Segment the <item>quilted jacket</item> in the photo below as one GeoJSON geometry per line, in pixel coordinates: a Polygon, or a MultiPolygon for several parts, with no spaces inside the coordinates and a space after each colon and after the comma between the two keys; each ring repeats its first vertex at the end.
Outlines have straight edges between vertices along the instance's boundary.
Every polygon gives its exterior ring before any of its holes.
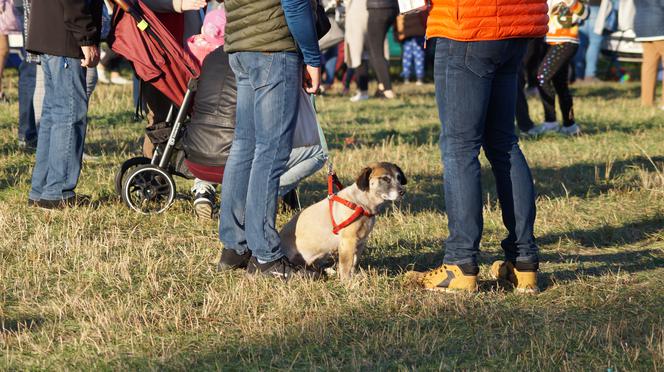
{"type": "Polygon", "coordinates": [[[427,24],[427,38],[442,37],[460,41],[501,40],[502,39],[528,37],[543,37],[547,32],[547,25],[548,21],[546,0],[432,0],[431,9],[427,24]]]}

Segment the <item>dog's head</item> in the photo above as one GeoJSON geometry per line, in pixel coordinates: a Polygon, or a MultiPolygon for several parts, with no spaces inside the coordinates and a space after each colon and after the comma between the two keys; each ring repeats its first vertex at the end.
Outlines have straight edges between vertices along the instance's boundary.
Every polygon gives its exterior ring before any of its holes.
{"type": "Polygon", "coordinates": [[[381,162],[371,164],[362,170],[356,181],[357,188],[362,191],[368,193],[373,197],[385,201],[395,201],[401,199],[405,192],[404,186],[407,184],[407,180],[403,172],[400,167],[392,163],[381,162]]]}

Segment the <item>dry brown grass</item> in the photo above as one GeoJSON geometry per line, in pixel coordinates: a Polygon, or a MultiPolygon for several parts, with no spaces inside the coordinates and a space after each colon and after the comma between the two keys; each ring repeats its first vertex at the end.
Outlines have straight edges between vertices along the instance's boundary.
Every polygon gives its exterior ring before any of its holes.
{"type": "MultiPolygon", "coordinates": [[[[15,142],[16,104],[0,107],[0,261],[0,369],[169,369],[456,370],[662,370],[664,361],[664,113],[638,108],[635,86],[600,85],[579,91],[575,110],[586,134],[576,140],[554,136],[522,142],[539,189],[537,231],[542,250],[541,295],[522,298],[497,287],[486,275],[489,263],[500,256],[499,243],[504,233],[490,171],[485,167],[485,229],[482,260],[482,292],[477,295],[444,296],[412,290],[401,282],[405,267],[427,268],[439,264],[447,231],[437,139],[438,125],[432,88],[398,87],[401,98],[392,102],[372,101],[352,106],[345,98],[330,96],[319,99],[321,118],[333,149],[333,158],[342,178],[348,182],[365,163],[375,160],[393,161],[401,165],[410,179],[406,200],[381,215],[361,264],[363,270],[351,283],[295,281],[286,285],[270,281],[247,281],[241,273],[216,274],[214,266],[219,250],[214,224],[198,224],[186,202],[179,202],[163,216],[143,217],[129,211],[113,196],[112,181],[116,166],[138,149],[139,125],[130,123],[129,91],[100,87],[93,102],[87,150],[101,159],[85,165],[79,191],[92,195],[98,206],[51,213],[25,206],[32,158],[18,151],[15,142]],[[343,138],[353,135],[362,146],[342,149],[343,138]]],[[[306,205],[324,196],[324,178],[320,173],[301,186],[306,205]]],[[[542,117],[537,104],[532,101],[535,117],[542,117]]],[[[184,191],[189,183],[177,180],[184,191]]],[[[282,224],[289,216],[279,215],[282,224]]]]}

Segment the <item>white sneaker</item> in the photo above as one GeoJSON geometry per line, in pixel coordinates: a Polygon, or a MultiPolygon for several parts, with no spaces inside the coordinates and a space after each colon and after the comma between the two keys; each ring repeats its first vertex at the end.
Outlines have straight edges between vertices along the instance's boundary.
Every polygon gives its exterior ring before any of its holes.
{"type": "Polygon", "coordinates": [[[566,127],[566,126],[561,127],[560,132],[563,134],[570,136],[577,136],[581,134],[581,130],[579,125],[575,123],[571,126],[566,127]]]}
{"type": "Polygon", "coordinates": [[[545,133],[550,132],[556,132],[560,129],[560,124],[557,122],[545,122],[540,125],[534,127],[525,133],[529,136],[533,136],[534,137],[545,134],[545,133]]]}
{"type": "Polygon", "coordinates": [[[127,85],[133,83],[121,76],[112,74],[110,79],[110,83],[116,85],[127,85]]]}
{"type": "Polygon", "coordinates": [[[417,86],[422,86],[424,84],[422,79],[418,79],[415,84],[417,86]]]}
{"type": "Polygon", "coordinates": [[[369,99],[368,91],[360,91],[355,95],[350,98],[351,103],[352,102],[357,102],[367,100],[369,99]]]}
{"type": "Polygon", "coordinates": [[[216,188],[214,184],[209,182],[198,179],[195,179],[193,188],[191,190],[194,195],[194,209],[197,216],[199,218],[212,221],[214,213],[214,208],[216,201],[216,188]]]}

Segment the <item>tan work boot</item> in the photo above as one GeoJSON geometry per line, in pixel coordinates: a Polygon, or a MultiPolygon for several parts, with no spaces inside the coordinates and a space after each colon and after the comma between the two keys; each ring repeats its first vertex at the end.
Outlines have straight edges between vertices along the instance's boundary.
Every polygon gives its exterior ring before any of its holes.
{"type": "Polygon", "coordinates": [[[526,263],[516,265],[508,261],[495,261],[491,268],[491,274],[494,279],[506,281],[510,282],[514,287],[517,293],[531,294],[538,293],[539,289],[537,283],[537,278],[538,264],[526,263]],[[519,266],[520,270],[516,268],[519,266]]]}
{"type": "Polygon", "coordinates": [[[479,269],[473,265],[464,265],[464,267],[456,265],[445,264],[437,268],[424,273],[415,273],[408,275],[411,277],[416,277],[417,282],[425,289],[429,290],[445,292],[457,292],[462,291],[473,292],[477,292],[477,276],[479,269]]]}

